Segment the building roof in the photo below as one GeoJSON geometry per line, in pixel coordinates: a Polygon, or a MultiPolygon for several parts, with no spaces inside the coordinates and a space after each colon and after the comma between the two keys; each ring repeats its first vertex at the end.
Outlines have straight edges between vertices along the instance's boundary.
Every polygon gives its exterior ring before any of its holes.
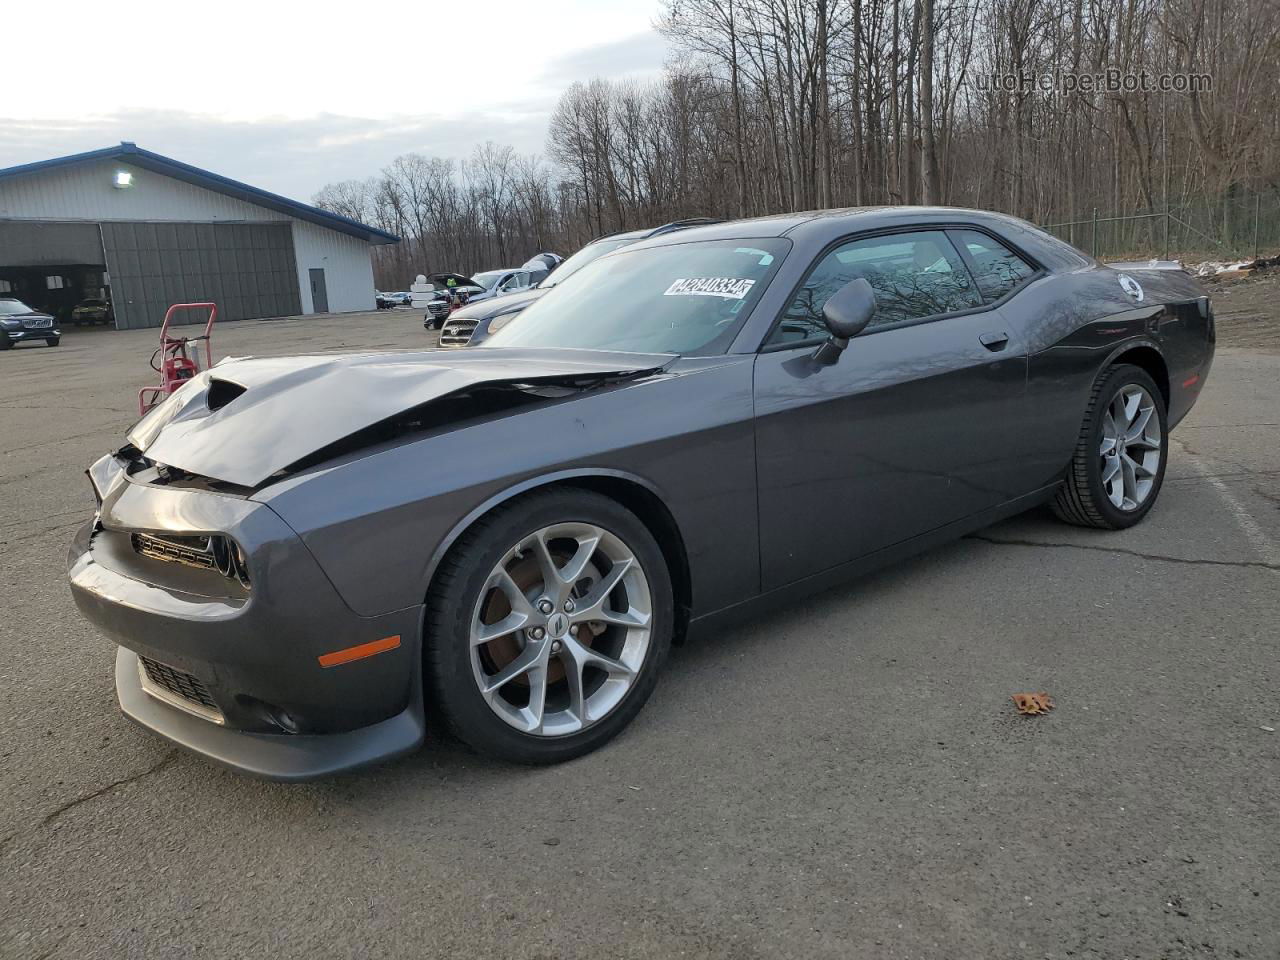
{"type": "Polygon", "coordinates": [[[141,148],[134,143],[125,141],[116,146],[0,169],[0,180],[97,160],[117,160],[225,195],[362,239],[372,244],[387,244],[400,242],[398,236],[338,214],[287,198],[141,148]]]}

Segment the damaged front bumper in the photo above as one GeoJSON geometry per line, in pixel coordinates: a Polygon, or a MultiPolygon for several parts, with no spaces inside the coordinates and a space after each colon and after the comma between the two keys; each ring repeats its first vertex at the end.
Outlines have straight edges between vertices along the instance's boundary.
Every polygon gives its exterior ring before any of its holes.
{"type": "Polygon", "coordinates": [[[269,506],[202,489],[169,488],[129,477],[125,464],[108,456],[89,470],[100,502],[99,516],[79,530],[69,551],[69,579],[80,612],[118,645],[115,685],[124,714],[179,745],[245,773],[280,780],[310,779],[374,763],[417,749],[424,735],[420,659],[421,605],[371,617],[357,615],[343,601],[302,541],[269,506]],[[248,574],[237,580],[201,563],[200,551],[180,546],[168,558],[149,546],[157,542],[187,544],[212,536],[225,537],[242,551],[248,574]],[[344,658],[335,654],[376,645],[377,655],[344,658]]]}

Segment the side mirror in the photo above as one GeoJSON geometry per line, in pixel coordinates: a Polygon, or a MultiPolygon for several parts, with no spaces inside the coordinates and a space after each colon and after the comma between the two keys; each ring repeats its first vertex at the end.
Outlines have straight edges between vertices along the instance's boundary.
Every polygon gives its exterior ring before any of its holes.
{"type": "Polygon", "coordinates": [[[816,350],[814,358],[819,364],[826,365],[834,364],[848,345],[849,340],[856,336],[867,326],[873,315],[877,305],[873,288],[866,279],[860,278],[849,282],[829,298],[823,306],[823,318],[831,337],[816,350]]]}

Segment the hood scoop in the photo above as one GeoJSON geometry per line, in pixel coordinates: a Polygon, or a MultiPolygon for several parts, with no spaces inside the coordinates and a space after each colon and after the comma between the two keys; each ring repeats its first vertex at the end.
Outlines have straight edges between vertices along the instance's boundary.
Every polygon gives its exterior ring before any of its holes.
{"type": "Polygon", "coordinates": [[[211,377],[206,394],[206,404],[210,410],[218,410],[225,406],[245,392],[246,388],[234,382],[216,377],[211,377]]]}
{"type": "MultiPolygon", "coordinates": [[[[243,487],[258,487],[279,471],[304,461],[315,462],[316,453],[340,447],[340,442],[408,412],[482,386],[513,385],[549,388],[551,395],[600,382],[656,372],[674,360],[673,356],[580,350],[532,350],[479,348],[466,351],[431,351],[418,353],[250,359],[219,363],[213,370],[203,371],[142,418],[128,434],[128,441],[150,459],[192,474],[243,487]]],[[[460,422],[470,420],[461,409],[448,411],[460,422]]]]}

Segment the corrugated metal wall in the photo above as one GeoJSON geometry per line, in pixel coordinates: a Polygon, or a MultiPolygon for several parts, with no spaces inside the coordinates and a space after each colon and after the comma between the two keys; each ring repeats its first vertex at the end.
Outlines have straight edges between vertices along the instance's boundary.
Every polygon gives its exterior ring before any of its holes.
{"type": "MultiPolygon", "coordinates": [[[[122,329],[158,326],[172,303],[215,301],[221,320],[293,315],[301,312],[300,292],[297,284],[292,234],[289,224],[106,223],[101,224],[117,324],[122,329]]],[[[194,311],[183,318],[187,322],[197,321],[194,311]]]]}
{"type": "Polygon", "coordinates": [[[302,312],[307,313],[313,312],[308,272],[309,268],[320,268],[325,270],[329,309],[332,313],[372,309],[374,284],[372,265],[368,244],[361,239],[337,233],[307,222],[295,221],[293,233],[302,293],[302,312]]]}
{"type": "Polygon", "coordinates": [[[293,234],[293,283],[299,298],[298,312],[311,312],[309,268],[325,269],[330,311],[339,312],[374,309],[373,278],[369,246],[366,241],[153,172],[108,160],[49,170],[5,181],[0,187],[0,220],[62,220],[103,222],[152,222],[267,223],[288,224],[293,234]],[[133,173],[133,186],[123,190],[112,187],[115,171],[127,170],[133,173]]]}

